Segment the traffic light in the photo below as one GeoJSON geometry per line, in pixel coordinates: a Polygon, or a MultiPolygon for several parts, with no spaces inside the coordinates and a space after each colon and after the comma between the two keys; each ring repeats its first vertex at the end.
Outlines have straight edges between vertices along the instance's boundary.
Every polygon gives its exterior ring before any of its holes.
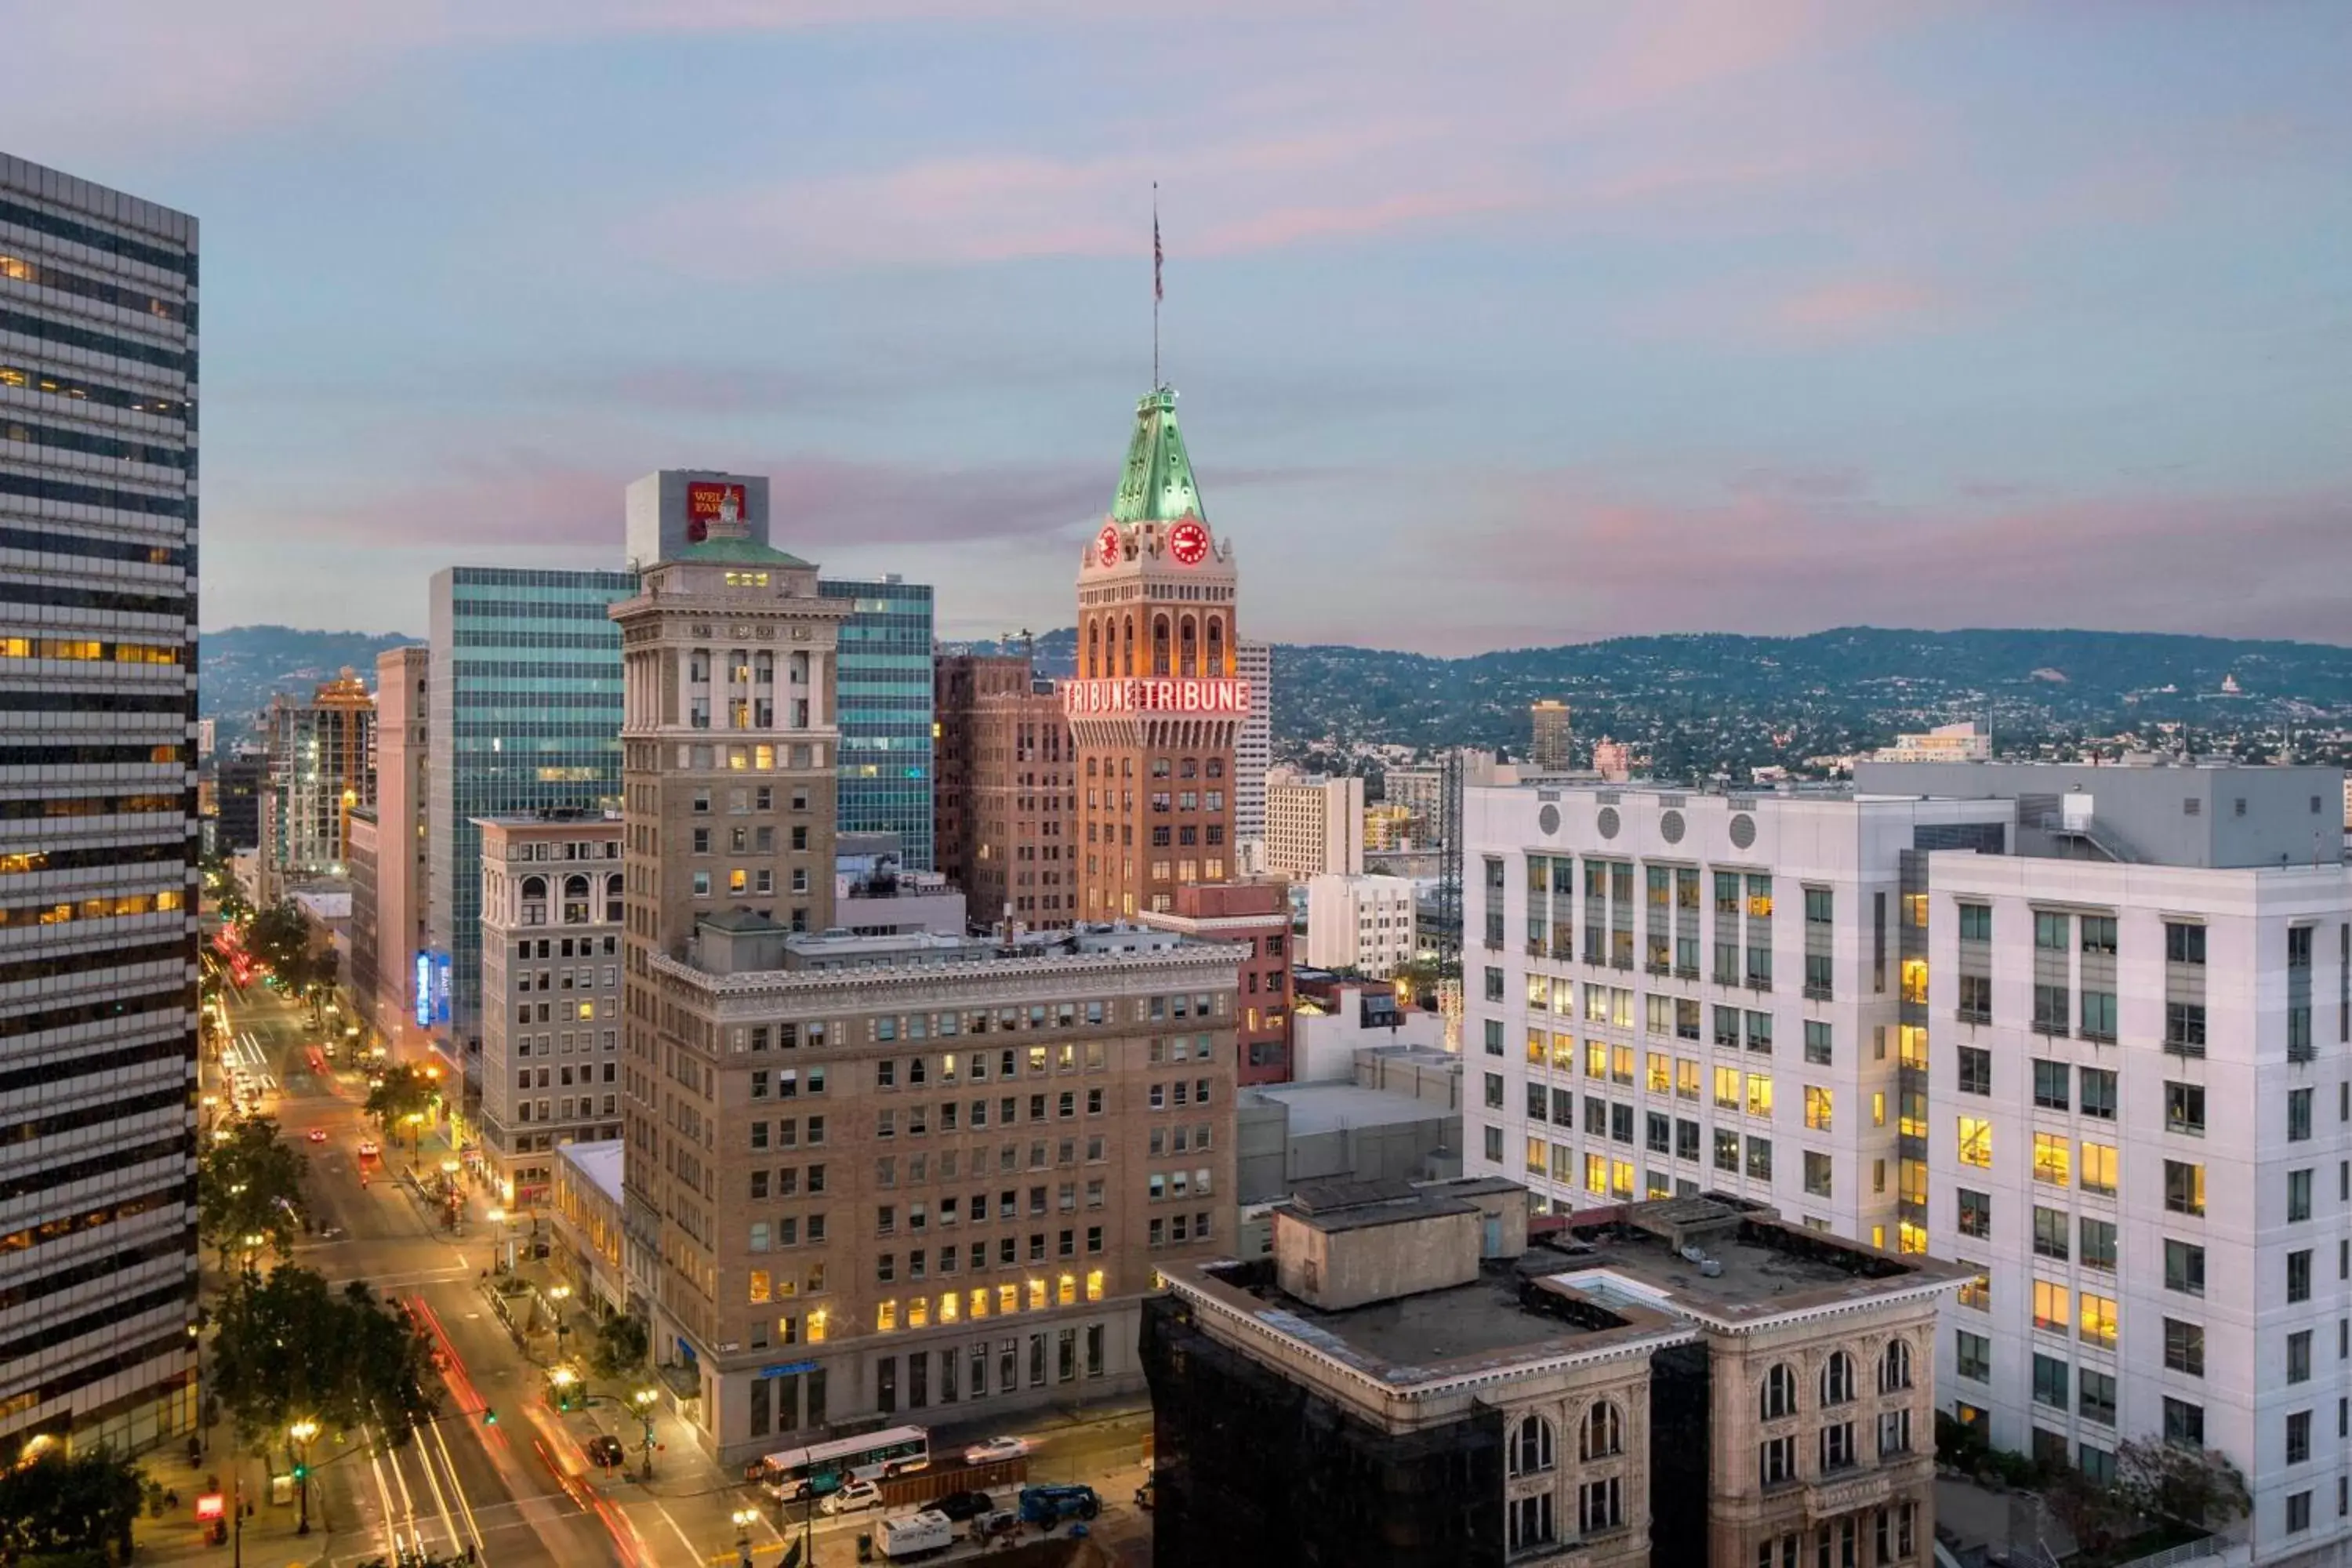
{"type": "Polygon", "coordinates": [[[298,1482],[306,1481],[309,1468],[307,1464],[299,1462],[293,1467],[292,1473],[293,1479],[298,1482]]]}
{"type": "Polygon", "coordinates": [[[485,1426],[495,1426],[498,1423],[498,1415],[494,1407],[489,1407],[486,1405],[483,1412],[482,1420],[485,1426]]]}

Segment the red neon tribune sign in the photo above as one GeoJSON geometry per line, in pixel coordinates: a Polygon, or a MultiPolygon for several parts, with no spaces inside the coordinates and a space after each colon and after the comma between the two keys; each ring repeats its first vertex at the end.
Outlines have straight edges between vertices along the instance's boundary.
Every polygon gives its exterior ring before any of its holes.
{"type": "Polygon", "coordinates": [[[1131,712],[1244,716],[1250,712],[1249,682],[1239,679],[1156,678],[1075,679],[1063,683],[1066,713],[1073,716],[1131,712]]]}

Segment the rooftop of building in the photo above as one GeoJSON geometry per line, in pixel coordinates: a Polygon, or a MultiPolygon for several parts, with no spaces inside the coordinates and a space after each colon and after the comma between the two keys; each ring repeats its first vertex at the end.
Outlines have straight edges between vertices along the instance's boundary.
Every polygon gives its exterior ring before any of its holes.
{"type": "Polygon", "coordinates": [[[1843,1308],[1911,1293],[1933,1295],[1961,1284],[1971,1271],[1926,1256],[1890,1254],[1837,1236],[1787,1224],[1767,1207],[1722,1194],[1710,1194],[1578,1212],[1539,1239],[1538,1249],[1550,1254],[1552,1277],[1602,1300],[1639,1301],[1726,1328],[1843,1308]]]}
{"type": "MultiPolygon", "coordinates": [[[[1496,1373],[1533,1373],[1558,1358],[1617,1353],[1688,1341],[1702,1327],[1726,1331],[1906,1300],[1926,1300],[1961,1283],[1968,1271],[1925,1257],[1898,1257],[1783,1223],[1769,1208],[1715,1194],[1590,1211],[1536,1241],[1516,1258],[1485,1260],[1475,1279],[1406,1296],[1325,1311],[1280,1289],[1276,1261],[1212,1263],[1177,1273],[1174,1283],[1274,1333],[1393,1390],[1411,1391],[1458,1379],[1491,1381],[1496,1373]]],[[[1278,1222],[1303,1224],[1334,1237],[1478,1212],[1476,1200],[1522,1191],[1505,1178],[1482,1178],[1415,1186],[1401,1183],[1342,1183],[1304,1188],[1275,1210],[1278,1222]]]]}
{"type": "MultiPolygon", "coordinates": [[[[1334,1310],[1318,1307],[1281,1289],[1275,1262],[1216,1262],[1178,1272],[1176,1283],[1317,1355],[1394,1391],[1420,1392],[1464,1379],[1488,1383],[1498,1373],[1532,1374],[1564,1359],[1633,1353],[1691,1339],[1690,1326],[1655,1306],[1634,1300],[1603,1301],[1544,1278],[1549,1256],[1533,1250],[1517,1259],[1490,1259],[1464,1282],[1334,1310]]],[[[1276,1211],[1335,1234],[1478,1213],[1471,1198],[1489,1191],[1489,1183],[1437,1183],[1417,1188],[1402,1183],[1335,1183],[1303,1188],[1276,1211]]]]}
{"type": "Polygon", "coordinates": [[[613,1204],[617,1207],[623,1201],[624,1142],[620,1139],[561,1144],[556,1151],[558,1158],[571,1163],[613,1204]]]}
{"type": "Polygon", "coordinates": [[[1458,1117],[1459,1111],[1412,1097],[1360,1087],[1351,1082],[1334,1081],[1256,1086],[1240,1090],[1242,1100],[1284,1106],[1288,1112],[1287,1130],[1291,1136],[1308,1136],[1362,1128],[1414,1123],[1458,1117]]]}
{"type": "Polygon", "coordinates": [[[814,570],[813,563],[749,537],[712,537],[677,548],[673,558],[677,561],[705,563],[758,565],[789,569],[814,570]]]}
{"type": "Polygon", "coordinates": [[[1178,932],[1150,930],[1122,922],[1003,936],[954,935],[924,931],[866,935],[840,927],[819,932],[796,932],[767,913],[738,909],[699,916],[694,947],[685,962],[658,956],[656,964],[702,980],[756,984],[775,979],[990,966],[1056,961],[1081,962],[1122,956],[1163,959],[1190,955],[1234,963],[1238,950],[1229,944],[1191,940],[1178,932]]]}
{"type": "Polygon", "coordinates": [[[590,806],[566,806],[481,816],[469,819],[478,826],[513,833],[537,829],[557,829],[578,830],[589,827],[618,833],[623,823],[619,811],[590,806]]]}

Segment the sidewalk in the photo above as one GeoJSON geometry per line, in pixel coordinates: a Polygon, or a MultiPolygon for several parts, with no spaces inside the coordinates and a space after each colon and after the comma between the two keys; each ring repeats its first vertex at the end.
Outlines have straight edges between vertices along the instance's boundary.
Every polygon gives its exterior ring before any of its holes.
{"type": "MultiPolygon", "coordinates": [[[[184,1447],[160,1449],[142,1458],[142,1466],[156,1483],[178,1494],[178,1505],[158,1519],[142,1513],[133,1526],[134,1561],[142,1564],[214,1563],[227,1564],[239,1550],[234,1534],[216,1547],[208,1542],[209,1525],[194,1518],[195,1500],[215,1478],[225,1500],[235,1500],[232,1468],[218,1442],[202,1464],[190,1466],[184,1447]]],[[[283,1506],[270,1504],[264,1464],[247,1458],[240,1468],[251,1516],[244,1520],[241,1550],[248,1563],[324,1565],[332,1555],[336,1533],[325,1525],[324,1489],[314,1485],[310,1497],[310,1533],[298,1536],[299,1507],[293,1500],[283,1506]]]]}

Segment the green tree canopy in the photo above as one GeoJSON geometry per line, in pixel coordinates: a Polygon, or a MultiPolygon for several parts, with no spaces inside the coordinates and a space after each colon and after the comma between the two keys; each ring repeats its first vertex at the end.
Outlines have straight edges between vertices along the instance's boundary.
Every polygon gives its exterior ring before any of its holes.
{"type": "Polygon", "coordinates": [[[425,1336],[384,1309],[363,1280],[352,1282],[338,1293],[315,1271],[283,1265],[226,1297],[219,1310],[213,1363],[218,1396],[247,1445],[268,1441],[297,1419],[310,1418],[333,1430],[373,1422],[392,1446],[406,1441],[416,1423],[434,1415],[436,1404],[428,1387],[430,1352],[425,1336]]]}
{"type": "Polygon", "coordinates": [[[279,1258],[290,1257],[293,1241],[307,1224],[308,1205],[302,1184],[308,1165],[304,1157],[278,1139],[277,1123],[268,1119],[253,1118],[227,1122],[231,1137],[214,1142],[201,1152],[198,1173],[198,1216],[200,1238],[219,1251],[224,1271],[247,1236],[265,1236],[279,1258]]]}
{"type": "Polygon", "coordinates": [[[143,1476],[137,1468],[100,1447],[69,1453],[51,1447],[32,1459],[0,1470],[0,1557],[13,1563],[31,1555],[103,1554],[110,1545],[119,1548],[121,1560],[129,1561],[131,1526],[143,1499],[143,1476]]]}
{"type": "Polygon", "coordinates": [[[416,1064],[404,1063],[387,1067],[377,1085],[371,1091],[364,1107],[365,1113],[375,1120],[389,1138],[409,1114],[428,1114],[439,1093],[439,1082],[416,1064]]]}
{"type": "Polygon", "coordinates": [[[651,1346],[647,1328],[642,1320],[628,1314],[615,1314],[603,1319],[585,1360],[590,1372],[610,1383],[630,1379],[645,1364],[651,1346]]]}

